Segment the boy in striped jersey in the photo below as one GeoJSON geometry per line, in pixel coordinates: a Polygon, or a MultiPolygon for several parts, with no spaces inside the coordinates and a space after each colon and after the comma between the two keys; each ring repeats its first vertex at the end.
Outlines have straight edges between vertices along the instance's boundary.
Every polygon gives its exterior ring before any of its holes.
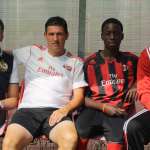
{"type": "Polygon", "coordinates": [[[119,52],[120,44],[124,36],[123,31],[123,27],[120,21],[114,18],[108,18],[102,25],[102,29],[101,37],[104,42],[104,50],[100,50],[92,55],[86,59],[84,67],[85,76],[87,83],[88,81],[89,86],[87,90],[87,97],[85,103],[86,108],[82,111],[78,118],[76,122],[76,126],[79,134],[82,140],[80,140],[79,149],[85,149],[87,140],[86,139],[94,135],[99,135],[102,133],[105,137],[107,141],[107,150],[123,150],[123,130],[122,128],[125,121],[129,116],[133,110],[134,102],[136,98],[136,90],[132,88],[136,81],[136,72],[138,57],[131,53],[127,52],[119,52]]]}
{"type": "Polygon", "coordinates": [[[150,79],[150,47],[144,49],[140,56],[138,64],[137,79],[137,88],[140,99],[139,99],[141,103],[144,107],[145,108],[127,120],[124,126],[125,136],[126,134],[127,148],[129,150],[144,150],[144,144],[147,144],[150,140],[150,126],[149,124],[150,118],[150,79]]]}

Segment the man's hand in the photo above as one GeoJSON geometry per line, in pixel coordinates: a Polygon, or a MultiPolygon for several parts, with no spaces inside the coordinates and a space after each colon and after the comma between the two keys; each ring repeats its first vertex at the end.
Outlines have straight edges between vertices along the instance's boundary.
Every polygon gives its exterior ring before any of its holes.
{"type": "Polygon", "coordinates": [[[52,126],[59,122],[63,117],[67,116],[68,112],[67,109],[63,108],[59,108],[61,109],[58,109],[52,113],[49,119],[49,125],[52,126]]]}
{"type": "Polygon", "coordinates": [[[132,88],[130,89],[129,89],[125,97],[124,102],[125,103],[129,103],[133,104],[134,102],[138,100],[139,96],[138,97],[137,89],[136,88],[132,88]]]}
{"type": "Polygon", "coordinates": [[[108,115],[111,116],[122,116],[126,115],[126,114],[125,110],[115,106],[111,106],[111,105],[105,103],[104,105],[103,103],[103,112],[108,115]]]}

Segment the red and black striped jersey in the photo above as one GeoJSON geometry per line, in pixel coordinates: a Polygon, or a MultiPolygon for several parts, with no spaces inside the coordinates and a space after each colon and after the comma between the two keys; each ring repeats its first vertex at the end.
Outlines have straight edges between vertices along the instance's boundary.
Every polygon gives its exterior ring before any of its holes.
{"type": "Polygon", "coordinates": [[[88,82],[89,86],[87,89],[87,96],[97,101],[97,100],[101,100],[101,102],[104,102],[109,103],[114,106],[119,104],[123,104],[124,97],[127,92],[132,86],[135,83],[136,79],[137,66],[138,58],[137,56],[129,52],[119,52],[116,58],[112,60],[108,59],[110,58],[104,57],[102,56],[101,51],[98,51],[90,56],[85,60],[84,69],[86,81],[88,82]]]}
{"type": "Polygon", "coordinates": [[[140,56],[138,64],[137,79],[137,86],[138,92],[140,96],[140,100],[141,102],[144,106],[146,108],[150,110],[150,46],[149,48],[145,48],[142,52],[140,56]]]}

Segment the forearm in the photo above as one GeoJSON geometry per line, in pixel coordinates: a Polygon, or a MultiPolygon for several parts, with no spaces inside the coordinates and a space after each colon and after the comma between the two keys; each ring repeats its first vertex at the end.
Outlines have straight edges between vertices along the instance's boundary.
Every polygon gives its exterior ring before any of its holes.
{"type": "Polygon", "coordinates": [[[85,106],[88,107],[92,108],[103,111],[104,107],[105,104],[97,101],[95,101],[91,99],[86,97],[85,100],[85,106]]]}
{"type": "Polygon", "coordinates": [[[68,112],[67,113],[67,114],[71,112],[82,104],[84,103],[84,88],[78,88],[80,89],[76,89],[74,92],[74,95],[72,99],[68,102],[69,103],[62,108],[63,109],[68,112]]]}
{"type": "Polygon", "coordinates": [[[3,100],[0,101],[0,104],[3,109],[8,109],[6,110],[12,109],[17,107],[18,101],[16,97],[11,97],[13,98],[7,98],[3,100]]]}
{"type": "Polygon", "coordinates": [[[65,104],[64,108],[67,112],[68,113],[72,112],[74,110],[80,106],[84,101],[84,97],[82,100],[76,102],[75,100],[70,100],[70,101],[66,106],[65,104]]]}
{"type": "Polygon", "coordinates": [[[18,97],[19,89],[18,84],[10,84],[8,87],[7,98],[6,98],[2,100],[1,101],[1,105],[4,105],[1,107],[4,107],[4,109],[12,109],[17,107],[18,103],[18,97]]]}
{"type": "Polygon", "coordinates": [[[85,105],[88,107],[92,107],[90,108],[96,109],[103,112],[104,113],[110,116],[118,116],[125,115],[125,111],[123,109],[116,107],[109,105],[111,104],[105,103],[100,103],[102,102],[92,100],[88,98],[86,98],[85,103],[85,105]]]}

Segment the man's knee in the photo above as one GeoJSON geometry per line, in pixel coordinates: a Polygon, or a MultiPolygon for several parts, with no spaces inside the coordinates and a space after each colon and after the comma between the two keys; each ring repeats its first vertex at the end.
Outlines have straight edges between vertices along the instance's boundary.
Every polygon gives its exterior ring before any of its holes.
{"type": "Polygon", "coordinates": [[[78,137],[76,133],[74,133],[68,132],[67,134],[67,132],[64,134],[59,136],[61,137],[57,139],[56,143],[57,143],[59,148],[62,149],[68,150],[72,149],[72,150],[76,149],[78,140],[78,137]]]}
{"type": "Polygon", "coordinates": [[[3,141],[2,148],[4,150],[10,150],[21,149],[18,147],[21,147],[20,143],[14,139],[11,138],[7,136],[5,136],[3,141]]]}
{"type": "Polygon", "coordinates": [[[23,127],[17,124],[12,124],[8,126],[3,142],[3,150],[11,150],[22,149],[23,147],[31,142],[33,138],[31,134],[23,127]]]}
{"type": "Polygon", "coordinates": [[[63,142],[62,143],[67,146],[70,145],[71,146],[72,145],[76,145],[78,141],[78,137],[76,133],[72,132],[74,133],[66,133],[63,137],[63,142]]]}
{"type": "Polygon", "coordinates": [[[50,133],[50,138],[53,142],[57,143],[60,149],[75,149],[76,145],[77,145],[78,137],[74,124],[70,121],[64,121],[60,123],[54,127],[50,133]]]}

